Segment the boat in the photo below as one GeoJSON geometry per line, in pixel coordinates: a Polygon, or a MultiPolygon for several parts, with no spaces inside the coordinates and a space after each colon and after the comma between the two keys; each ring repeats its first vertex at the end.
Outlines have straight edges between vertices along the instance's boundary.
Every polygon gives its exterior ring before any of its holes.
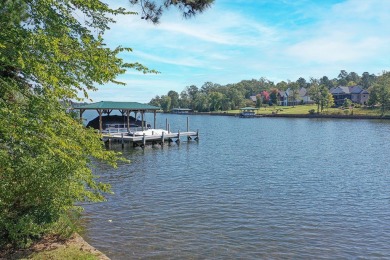
{"type": "Polygon", "coordinates": [[[146,129],[148,130],[140,131],[129,132],[129,135],[138,136],[144,136],[142,135],[149,136],[154,136],[152,135],[162,136],[164,134],[169,134],[169,131],[162,129],[146,129]]]}

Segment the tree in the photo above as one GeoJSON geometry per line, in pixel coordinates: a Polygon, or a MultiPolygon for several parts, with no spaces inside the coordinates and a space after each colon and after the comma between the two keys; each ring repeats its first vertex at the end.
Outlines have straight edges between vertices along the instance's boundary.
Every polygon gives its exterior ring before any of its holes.
{"type": "Polygon", "coordinates": [[[208,96],[204,93],[198,92],[200,93],[197,93],[194,100],[193,101],[193,109],[196,110],[200,112],[206,112],[210,111],[210,105],[209,101],[210,101],[208,96]]]}
{"type": "Polygon", "coordinates": [[[158,23],[162,14],[163,14],[164,9],[168,9],[172,5],[176,7],[181,10],[185,18],[189,18],[194,16],[198,13],[202,12],[209,7],[210,7],[214,0],[173,0],[175,1],[169,0],[164,0],[162,4],[160,2],[162,1],[144,0],[130,0],[130,4],[139,4],[142,9],[142,19],[149,20],[154,23],[158,23]]]}
{"type": "Polygon", "coordinates": [[[209,96],[210,106],[210,110],[213,111],[217,111],[221,109],[222,107],[222,103],[225,97],[226,96],[221,93],[217,92],[210,92],[209,96]]]}
{"type": "Polygon", "coordinates": [[[333,94],[332,96],[328,88],[324,85],[320,85],[320,99],[321,97],[320,103],[321,113],[323,112],[324,108],[328,108],[333,105],[334,105],[334,103],[333,94]]]}
{"type": "Polygon", "coordinates": [[[262,100],[263,100],[263,104],[265,104],[269,103],[270,99],[270,95],[268,91],[265,90],[261,92],[262,100]]]}
{"type": "Polygon", "coordinates": [[[277,105],[277,100],[278,90],[276,88],[272,88],[270,91],[270,93],[269,97],[272,104],[277,105]]]}
{"type": "Polygon", "coordinates": [[[209,94],[210,92],[214,92],[218,90],[217,89],[221,86],[220,85],[212,83],[213,82],[207,82],[203,84],[200,91],[204,93],[209,94]]]}
{"type": "Polygon", "coordinates": [[[334,97],[333,96],[329,91],[327,95],[326,107],[327,109],[335,105],[334,101],[334,97]]]}
{"type": "Polygon", "coordinates": [[[150,102],[149,103],[149,104],[157,107],[161,107],[161,100],[160,96],[157,95],[153,98],[152,98],[150,102]]]}
{"type": "Polygon", "coordinates": [[[171,108],[171,97],[167,95],[163,95],[162,97],[161,95],[161,102],[160,100],[161,108],[162,108],[164,112],[169,112],[171,108]]]}
{"type": "Polygon", "coordinates": [[[350,99],[346,98],[345,98],[343,103],[343,107],[348,109],[349,108],[352,106],[352,101],[350,99]]]}
{"type": "Polygon", "coordinates": [[[341,86],[346,86],[348,82],[348,74],[345,70],[341,70],[338,76],[338,85],[341,86]]]}
{"type": "Polygon", "coordinates": [[[299,88],[306,88],[308,84],[307,83],[305,79],[301,77],[295,82],[299,85],[299,88]]]}
{"type": "Polygon", "coordinates": [[[194,104],[195,99],[197,95],[199,92],[199,90],[197,86],[193,85],[186,87],[186,91],[188,95],[192,110],[193,109],[195,109],[194,104]]]}
{"type": "Polygon", "coordinates": [[[287,90],[288,86],[288,83],[284,81],[280,81],[282,82],[278,82],[276,85],[276,88],[282,91],[283,91],[287,90]]]}
{"type": "Polygon", "coordinates": [[[179,95],[176,91],[170,90],[172,91],[169,91],[167,95],[171,98],[171,103],[169,109],[170,111],[173,108],[177,108],[179,105],[179,95]]]}
{"type": "Polygon", "coordinates": [[[361,77],[361,79],[359,83],[364,89],[367,89],[372,86],[376,79],[376,76],[373,74],[369,74],[368,72],[364,72],[361,77]]]}
{"type": "Polygon", "coordinates": [[[180,94],[179,105],[182,108],[190,108],[190,102],[189,97],[187,91],[183,90],[180,94]]]}
{"type": "Polygon", "coordinates": [[[317,114],[321,113],[320,112],[320,108],[322,96],[321,93],[321,88],[317,79],[311,78],[310,81],[310,87],[308,91],[308,93],[310,97],[314,102],[316,105],[317,103],[317,114]]]}
{"type": "Polygon", "coordinates": [[[332,81],[330,80],[329,79],[327,76],[323,76],[320,80],[319,83],[320,85],[324,85],[327,86],[328,89],[332,89],[330,88],[334,87],[334,85],[332,81]]]}
{"type": "Polygon", "coordinates": [[[291,103],[295,106],[297,101],[299,98],[299,93],[300,85],[296,82],[290,82],[288,83],[289,89],[288,88],[289,95],[289,99],[291,103]]]}
{"type": "Polygon", "coordinates": [[[241,107],[244,102],[244,95],[235,87],[233,86],[228,89],[227,96],[230,100],[230,102],[232,106],[233,109],[237,109],[237,108],[241,107]]]}
{"type": "Polygon", "coordinates": [[[256,97],[256,107],[259,108],[260,108],[262,103],[264,102],[262,102],[262,98],[261,94],[257,94],[256,97]]]}
{"type": "Polygon", "coordinates": [[[368,103],[370,105],[379,105],[381,109],[381,116],[383,116],[386,110],[388,110],[390,106],[390,72],[383,72],[381,76],[379,76],[376,82],[372,87],[370,90],[370,95],[368,103]]]}
{"type": "Polygon", "coordinates": [[[347,77],[347,81],[350,82],[354,82],[355,84],[355,85],[360,82],[361,79],[359,75],[355,72],[350,72],[347,77]]]}
{"type": "MultiPolygon", "coordinates": [[[[80,121],[67,112],[70,99],[84,100],[77,95],[80,90],[88,98],[88,91],[95,90],[95,86],[111,82],[121,84],[115,78],[129,68],[145,72],[154,72],[138,63],[127,63],[118,57],[118,53],[132,49],[120,47],[112,49],[105,46],[103,37],[113,16],[131,14],[122,8],[113,9],[99,0],[58,0],[54,1],[42,0],[6,0],[0,2],[0,181],[0,248],[9,242],[19,246],[26,246],[34,239],[51,230],[71,212],[81,210],[75,203],[83,201],[102,201],[104,193],[109,192],[109,186],[98,182],[90,167],[96,159],[115,165],[120,154],[105,150],[100,135],[91,129],[85,129],[80,121]]],[[[195,5],[194,12],[200,10],[195,5]]]]}

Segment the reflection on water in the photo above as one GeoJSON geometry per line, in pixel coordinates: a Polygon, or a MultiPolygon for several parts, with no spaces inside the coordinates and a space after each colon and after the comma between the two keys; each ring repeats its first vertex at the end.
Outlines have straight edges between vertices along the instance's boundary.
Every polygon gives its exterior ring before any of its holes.
{"type": "MultiPolygon", "coordinates": [[[[101,176],[103,181],[111,183],[115,193],[104,203],[86,205],[85,218],[86,240],[113,259],[154,258],[165,259],[212,259],[307,258],[317,259],[342,258],[390,258],[390,206],[388,161],[390,148],[390,124],[377,121],[367,121],[312,119],[241,119],[233,117],[190,116],[191,129],[200,129],[200,143],[184,141],[179,145],[148,147],[144,149],[125,147],[124,156],[131,160],[131,164],[122,164],[116,169],[97,164],[96,173],[101,176]]],[[[186,116],[168,115],[172,127],[184,130],[186,116]]],[[[159,121],[166,123],[164,118],[159,114],[159,121]]],[[[119,144],[116,149],[122,150],[119,144]]]]}

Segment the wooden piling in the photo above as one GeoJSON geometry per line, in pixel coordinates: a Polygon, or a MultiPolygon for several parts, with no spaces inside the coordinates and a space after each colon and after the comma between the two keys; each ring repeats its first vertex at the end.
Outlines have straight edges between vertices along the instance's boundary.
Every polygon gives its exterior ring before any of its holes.
{"type": "Polygon", "coordinates": [[[180,142],[180,130],[178,130],[178,137],[176,141],[177,144],[181,143],[180,142]]]}

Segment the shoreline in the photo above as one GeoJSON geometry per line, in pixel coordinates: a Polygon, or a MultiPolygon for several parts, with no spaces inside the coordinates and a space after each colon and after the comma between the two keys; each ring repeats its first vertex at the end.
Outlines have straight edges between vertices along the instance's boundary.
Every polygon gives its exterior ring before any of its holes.
{"type": "Polygon", "coordinates": [[[62,239],[58,237],[54,236],[45,237],[31,246],[29,248],[6,252],[0,252],[0,260],[13,259],[21,259],[30,258],[32,254],[48,252],[61,249],[75,248],[80,251],[86,252],[96,257],[100,260],[111,260],[105,254],[95,248],[85,241],[83,237],[76,233],[74,233],[70,238],[66,239],[62,239]]]}
{"type": "MultiPolygon", "coordinates": [[[[360,119],[381,120],[389,120],[390,118],[390,117],[386,116],[382,116],[360,115],[347,115],[327,114],[329,115],[323,114],[278,114],[274,113],[276,114],[257,114],[252,118],[260,118],[264,117],[273,118],[312,118],[327,119],[325,118],[334,119],[360,119]]],[[[183,114],[176,114],[178,115],[199,115],[222,116],[230,116],[237,117],[240,115],[237,113],[228,113],[224,112],[220,113],[202,112],[188,112],[190,113],[183,114]]],[[[175,114],[177,113],[165,113],[168,114],[175,114]]]]}

